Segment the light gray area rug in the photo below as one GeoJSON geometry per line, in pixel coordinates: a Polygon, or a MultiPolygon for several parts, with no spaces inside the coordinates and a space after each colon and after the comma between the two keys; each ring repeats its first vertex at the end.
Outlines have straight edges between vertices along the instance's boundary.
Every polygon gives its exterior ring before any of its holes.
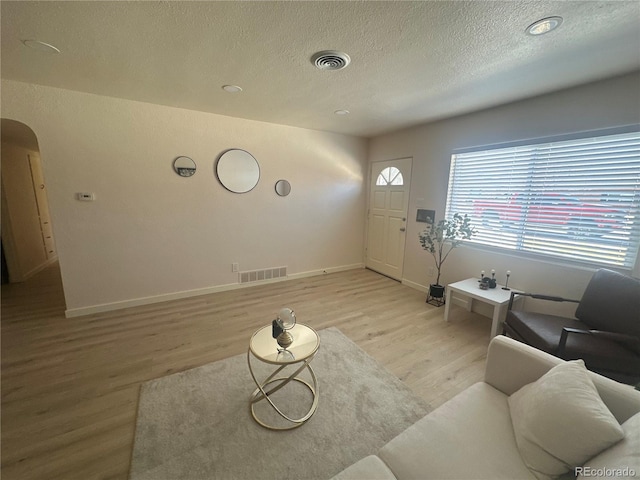
{"type": "MultiPolygon", "coordinates": [[[[321,346],[311,365],[318,377],[319,403],[316,413],[307,423],[296,429],[287,431],[272,431],[259,426],[251,417],[248,399],[256,387],[249,373],[246,355],[240,355],[142,384],[130,476],[130,480],[179,480],[222,479],[226,480],[291,479],[327,479],[358,460],[373,453],[398,434],[430,411],[430,407],[400,381],[335,328],[320,331],[321,346]]],[[[305,414],[311,400],[311,393],[300,384],[293,382],[276,393],[286,412],[293,416],[305,414]]],[[[275,421],[272,410],[264,401],[257,415],[268,421],[275,421]]],[[[257,379],[265,379],[273,370],[273,366],[261,364],[257,379]]]]}

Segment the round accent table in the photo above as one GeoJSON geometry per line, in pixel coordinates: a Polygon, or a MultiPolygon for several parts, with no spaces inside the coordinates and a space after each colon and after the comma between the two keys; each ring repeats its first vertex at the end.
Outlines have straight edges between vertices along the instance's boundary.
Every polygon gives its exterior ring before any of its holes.
{"type": "Polygon", "coordinates": [[[303,324],[297,324],[289,331],[293,337],[293,343],[284,351],[272,335],[272,326],[268,325],[255,332],[252,336],[247,354],[247,359],[249,370],[257,388],[250,396],[250,405],[251,413],[256,422],[266,428],[274,430],[288,430],[296,428],[307,422],[316,411],[318,403],[318,388],[316,375],[311,367],[310,363],[319,349],[320,341],[317,332],[310,327],[303,324]],[[307,413],[300,418],[292,418],[281,411],[270,395],[284,387],[293,381],[301,383],[309,389],[312,395],[311,405],[307,413]],[[270,425],[258,418],[254,406],[261,401],[267,401],[277,413],[290,424],[283,427],[270,425]],[[261,362],[273,365],[278,367],[262,383],[257,379],[252,366],[252,357],[261,362]],[[311,379],[311,384],[297,376],[306,369],[310,373],[311,379]],[[292,365],[297,366],[289,376],[278,376],[285,368],[292,365]]]}

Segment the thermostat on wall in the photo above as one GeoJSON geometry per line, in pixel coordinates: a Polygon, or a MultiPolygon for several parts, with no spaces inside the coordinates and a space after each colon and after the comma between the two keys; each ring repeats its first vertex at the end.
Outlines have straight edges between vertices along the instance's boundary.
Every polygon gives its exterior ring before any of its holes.
{"type": "Polygon", "coordinates": [[[83,192],[79,192],[77,193],[76,194],[76,199],[82,201],[94,201],[95,199],[95,194],[93,193],[83,192]]]}

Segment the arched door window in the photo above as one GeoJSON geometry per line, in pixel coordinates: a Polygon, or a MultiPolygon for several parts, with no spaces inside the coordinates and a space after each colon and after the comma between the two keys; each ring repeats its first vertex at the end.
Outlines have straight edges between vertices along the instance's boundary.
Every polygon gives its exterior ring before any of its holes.
{"type": "Polygon", "coordinates": [[[403,177],[401,173],[398,168],[394,167],[387,167],[381,172],[377,178],[376,185],[380,186],[384,186],[395,185],[399,186],[403,185],[403,177]]]}

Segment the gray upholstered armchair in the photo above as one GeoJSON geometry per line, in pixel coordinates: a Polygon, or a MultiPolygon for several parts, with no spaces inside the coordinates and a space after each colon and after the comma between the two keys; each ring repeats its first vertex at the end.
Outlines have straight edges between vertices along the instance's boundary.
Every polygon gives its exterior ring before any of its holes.
{"type": "Polygon", "coordinates": [[[600,269],[593,275],[580,301],[545,295],[528,293],[512,295],[503,329],[504,334],[558,357],[568,360],[582,358],[588,369],[625,383],[636,384],[640,383],[640,280],[610,270],[600,269]],[[553,315],[512,310],[514,295],[523,295],[538,299],[561,302],[574,302],[578,304],[574,318],[566,318],[553,315]]]}

